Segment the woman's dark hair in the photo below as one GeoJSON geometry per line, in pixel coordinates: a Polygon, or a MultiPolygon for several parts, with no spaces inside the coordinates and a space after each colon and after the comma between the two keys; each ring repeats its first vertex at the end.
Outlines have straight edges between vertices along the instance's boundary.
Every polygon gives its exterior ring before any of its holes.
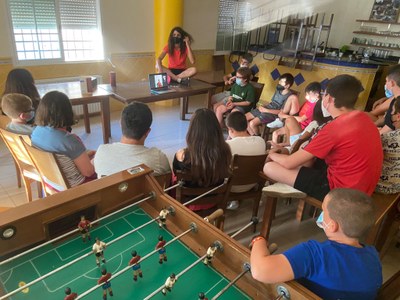
{"type": "Polygon", "coordinates": [[[34,82],[33,76],[31,74],[28,70],[21,68],[17,68],[12,70],[8,73],[5,85],[5,89],[3,95],[11,93],[16,93],[23,94],[29,97],[32,101],[33,106],[36,111],[40,101],[40,96],[34,82]]]}
{"type": "Polygon", "coordinates": [[[56,128],[62,128],[69,127],[75,124],[74,116],[71,103],[67,95],[61,92],[55,91],[51,91],[46,94],[42,99],[39,104],[38,108],[36,112],[35,123],[40,126],[48,126],[56,128]]]}
{"type": "Polygon", "coordinates": [[[192,181],[203,187],[211,186],[220,183],[225,178],[229,177],[230,173],[230,167],[232,156],[229,145],[225,142],[221,128],[215,115],[211,110],[205,108],[196,110],[190,121],[190,123],[186,138],[187,145],[185,159],[189,159],[185,163],[191,165],[191,169],[192,181]]]}
{"type": "Polygon", "coordinates": [[[322,99],[319,99],[316,103],[314,107],[313,114],[313,120],[317,121],[317,122],[319,126],[326,123],[331,120],[332,120],[332,117],[324,117],[322,111],[321,104],[322,106],[322,99]]]}
{"type": "Polygon", "coordinates": [[[182,27],[174,27],[171,31],[169,35],[168,44],[168,49],[169,55],[173,55],[175,47],[175,44],[173,38],[173,32],[176,31],[180,33],[181,35],[181,40],[179,44],[180,50],[180,55],[183,55],[186,51],[186,44],[183,40],[186,36],[189,37],[190,42],[192,42],[194,41],[192,36],[181,28],[182,27]]]}

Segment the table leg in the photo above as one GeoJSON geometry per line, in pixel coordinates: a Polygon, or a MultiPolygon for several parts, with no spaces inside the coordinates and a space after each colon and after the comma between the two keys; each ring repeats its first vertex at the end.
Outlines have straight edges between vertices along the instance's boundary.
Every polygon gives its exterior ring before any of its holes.
{"type": "Polygon", "coordinates": [[[180,98],[180,120],[185,120],[186,115],[188,111],[188,97],[186,96],[180,98]]]}
{"type": "Polygon", "coordinates": [[[210,109],[214,109],[213,108],[211,101],[212,96],[215,94],[216,88],[212,88],[208,90],[207,97],[207,102],[206,107],[210,109]]]}
{"type": "Polygon", "coordinates": [[[261,231],[261,235],[265,237],[268,240],[270,232],[272,221],[274,217],[276,208],[277,198],[268,196],[266,198],[265,208],[262,221],[261,231]]]}
{"type": "Polygon", "coordinates": [[[110,97],[106,96],[102,98],[100,102],[101,110],[102,131],[103,135],[103,140],[104,144],[109,143],[109,138],[111,137],[111,133],[110,114],[110,107],[109,98],[110,97]]]}
{"type": "Polygon", "coordinates": [[[91,133],[90,127],[89,112],[88,108],[88,104],[82,104],[83,108],[83,114],[85,129],[86,133],[91,133]]]}

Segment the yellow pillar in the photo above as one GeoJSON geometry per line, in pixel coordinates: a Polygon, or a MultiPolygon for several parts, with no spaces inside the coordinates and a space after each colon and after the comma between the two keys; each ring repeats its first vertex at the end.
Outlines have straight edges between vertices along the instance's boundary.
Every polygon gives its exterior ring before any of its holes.
{"type": "MultiPolygon", "coordinates": [[[[173,27],[178,26],[182,27],[183,21],[183,0],[154,0],[154,41],[155,59],[159,56],[163,48],[168,42],[169,33],[173,27]]],[[[167,57],[163,61],[163,65],[167,65],[167,57]]]]}

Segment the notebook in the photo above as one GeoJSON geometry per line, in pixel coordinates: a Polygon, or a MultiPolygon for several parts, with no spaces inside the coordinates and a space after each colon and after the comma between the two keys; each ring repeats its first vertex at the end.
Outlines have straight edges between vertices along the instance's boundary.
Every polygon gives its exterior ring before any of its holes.
{"type": "Polygon", "coordinates": [[[161,94],[170,92],[174,92],[174,89],[168,87],[167,77],[167,73],[156,73],[154,74],[150,74],[148,75],[150,87],[150,92],[153,94],[161,94]]]}

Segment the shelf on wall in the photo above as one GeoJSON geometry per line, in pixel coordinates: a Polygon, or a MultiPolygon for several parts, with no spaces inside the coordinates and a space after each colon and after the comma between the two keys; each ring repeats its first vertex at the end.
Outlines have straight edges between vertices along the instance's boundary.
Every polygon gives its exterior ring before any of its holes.
{"type": "Polygon", "coordinates": [[[373,32],[361,31],[353,31],[354,34],[358,34],[367,35],[376,36],[387,37],[400,38],[400,35],[386,34],[381,34],[373,32]]]}
{"type": "Polygon", "coordinates": [[[357,19],[356,21],[358,22],[373,23],[385,24],[390,25],[400,25],[400,23],[396,22],[390,22],[375,20],[367,20],[357,19]]]}
{"type": "Polygon", "coordinates": [[[355,43],[351,43],[351,45],[359,46],[364,47],[376,48],[381,49],[392,50],[396,51],[400,51],[400,48],[391,47],[379,46],[372,45],[366,44],[355,43]]]}

